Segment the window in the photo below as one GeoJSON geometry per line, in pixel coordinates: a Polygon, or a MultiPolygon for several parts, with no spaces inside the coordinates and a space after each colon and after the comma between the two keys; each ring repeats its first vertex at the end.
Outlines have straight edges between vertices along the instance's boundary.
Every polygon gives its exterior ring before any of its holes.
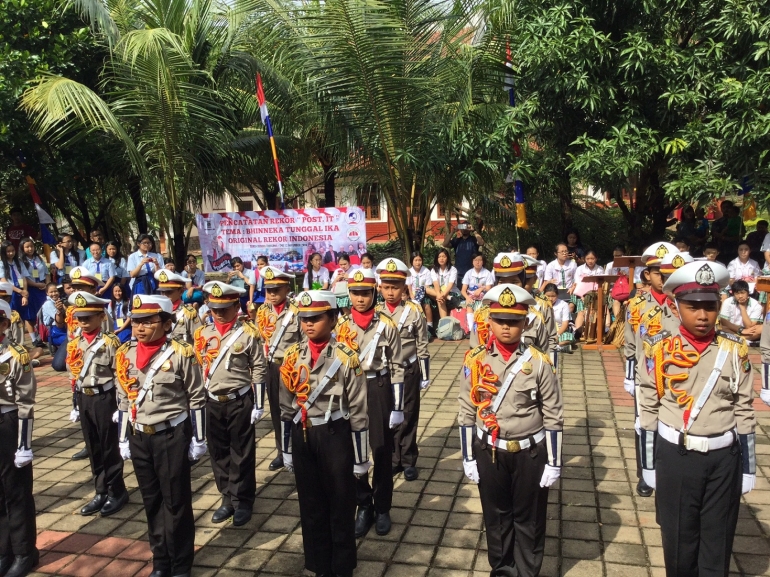
{"type": "Polygon", "coordinates": [[[251,200],[248,200],[244,201],[238,201],[237,204],[237,212],[246,212],[253,211],[253,201],[251,200]]]}
{"type": "Polygon", "coordinates": [[[358,187],[356,194],[356,199],[357,205],[365,208],[366,220],[381,220],[381,209],[380,204],[381,200],[379,188],[379,184],[373,183],[358,187]]]}
{"type": "Polygon", "coordinates": [[[444,206],[440,203],[439,202],[436,206],[436,210],[437,218],[440,219],[444,219],[445,217],[445,211],[444,206]]]}

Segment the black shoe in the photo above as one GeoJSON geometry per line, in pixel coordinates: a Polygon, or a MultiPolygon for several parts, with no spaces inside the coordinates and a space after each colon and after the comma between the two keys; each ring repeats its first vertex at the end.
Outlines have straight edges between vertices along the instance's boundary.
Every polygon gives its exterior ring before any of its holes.
{"type": "Polygon", "coordinates": [[[355,537],[359,538],[366,535],[374,522],[374,512],[372,506],[367,506],[363,507],[359,507],[356,518],[355,527],[355,537]]]}
{"type": "Polygon", "coordinates": [[[375,527],[377,535],[383,536],[388,534],[391,529],[391,521],[389,513],[385,512],[376,514],[376,518],[375,527]]]}
{"type": "Polygon", "coordinates": [[[159,570],[155,570],[148,576],[151,577],[169,577],[170,573],[169,571],[159,570]]]}
{"type": "Polygon", "coordinates": [[[116,513],[122,509],[129,500],[129,496],[127,491],[126,491],[119,497],[108,497],[100,511],[102,518],[116,513]]]}
{"type": "Polygon", "coordinates": [[[274,471],[282,469],[284,467],[284,463],[282,455],[278,456],[272,460],[268,467],[270,471],[274,471]]]}
{"type": "Polygon", "coordinates": [[[233,517],[233,526],[239,527],[244,525],[250,521],[252,517],[252,508],[239,508],[235,510],[233,517]]]}
{"type": "Polygon", "coordinates": [[[87,459],[88,457],[88,453],[86,448],[84,447],[83,449],[74,454],[71,458],[71,460],[80,460],[87,459]]]}
{"type": "Polygon", "coordinates": [[[37,550],[32,554],[23,556],[19,555],[15,556],[14,561],[5,577],[23,577],[29,574],[34,567],[38,565],[39,561],[39,553],[37,550]]]}
{"type": "Polygon", "coordinates": [[[397,466],[392,466],[392,476],[395,476],[401,472],[404,471],[403,467],[400,465],[395,465],[397,466]]]}
{"type": "Polygon", "coordinates": [[[653,494],[653,489],[642,479],[640,479],[637,485],[636,490],[638,495],[642,497],[649,497],[653,494]]]}
{"type": "Polygon", "coordinates": [[[100,511],[107,501],[108,497],[107,494],[98,494],[87,504],[81,508],[80,513],[81,515],[86,516],[94,515],[100,511]]]}
{"type": "Polygon", "coordinates": [[[216,510],[212,516],[212,523],[221,523],[227,520],[232,517],[235,511],[232,505],[223,505],[216,510]]]}
{"type": "Polygon", "coordinates": [[[417,468],[413,466],[409,466],[404,469],[404,477],[406,481],[413,481],[417,479],[419,475],[417,468]]]}
{"type": "Polygon", "coordinates": [[[4,577],[9,570],[12,565],[15,557],[11,554],[3,556],[0,556],[0,577],[4,577]]]}

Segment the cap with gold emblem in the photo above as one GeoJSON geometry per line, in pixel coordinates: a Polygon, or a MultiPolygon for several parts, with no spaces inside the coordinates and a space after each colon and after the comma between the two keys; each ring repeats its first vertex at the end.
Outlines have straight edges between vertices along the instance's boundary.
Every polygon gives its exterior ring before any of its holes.
{"type": "Polygon", "coordinates": [[[729,274],[726,267],[719,262],[701,261],[696,261],[684,265],[676,270],[668,279],[663,286],[663,291],[678,300],[701,301],[721,301],[720,291],[727,286],[729,279],[729,274]]]}
{"type": "Polygon", "coordinates": [[[376,268],[376,272],[379,276],[381,281],[386,280],[405,281],[409,274],[409,270],[405,263],[398,259],[394,258],[387,258],[380,262],[376,268]]]}
{"type": "Polygon", "coordinates": [[[266,288],[273,288],[283,286],[288,286],[295,277],[291,274],[282,271],[271,266],[266,266],[258,272],[263,280],[263,286],[266,288]]]}
{"type": "Polygon", "coordinates": [[[694,258],[688,253],[683,253],[678,251],[673,252],[669,252],[661,261],[659,265],[661,274],[668,275],[673,274],[676,270],[689,263],[694,262],[694,258]]]}
{"type": "Polygon", "coordinates": [[[6,301],[0,300],[0,319],[10,319],[12,314],[12,310],[10,306],[6,301]]]}
{"type": "Polygon", "coordinates": [[[85,317],[90,316],[96,313],[100,313],[105,311],[105,307],[110,304],[110,299],[103,299],[84,291],[77,291],[69,295],[68,299],[68,303],[74,306],[73,312],[75,317],[85,317]]]}
{"type": "Polygon", "coordinates": [[[133,297],[131,314],[132,318],[141,318],[156,315],[164,312],[172,314],[173,310],[173,302],[167,297],[159,295],[154,295],[138,294],[133,297]]]}
{"type": "Polygon", "coordinates": [[[348,282],[348,290],[375,290],[377,285],[377,280],[375,272],[373,269],[367,269],[360,268],[349,271],[347,276],[348,282]]]}
{"type": "Polygon", "coordinates": [[[81,285],[96,287],[100,287],[104,285],[103,281],[95,276],[95,275],[86,268],[81,266],[77,266],[71,269],[70,276],[72,286],[81,285]]]}
{"type": "Polygon", "coordinates": [[[207,303],[210,308],[226,308],[240,301],[241,296],[246,295],[246,289],[237,287],[218,281],[209,281],[202,288],[203,292],[208,293],[208,299],[207,303]]]}
{"type": "Polygon", "coordinates": [[[498,253],[493,262],[493,271],[496,277],[501,277],[514,276],[520,274],[525,268],[525,264],[521,254],[514,252],[512,253],[498,253]]]}
{"type": "Polygon", "coordinates": [[[539,261],[527,255],[521,255],[525,265],[526,277],[529,278],[536,276],[537,272],[537,269],[539,265],[539,261]]]}
{"type": "Polygon", "coordinates": [[[336,310],[337,306],[336,295],[330,291],[314,290],[304,291],[298,295],[295,301],[299,311],[298,316],[306,318],[316,316],[330,310],[336,310]]]}
{"type": "Polygon", "coordinates": [[[191,283],[192,279],[186,278],[174,272],[165,269],[155,270],[154,277],[158,282],[158,290],[166,290],[183,289],[187,283],[191,283]]]}
{"type": "Polygon", "coordinates": [[[675,245],[665,242],[660,242],[651,245],[644,251],[641,257],[643,264],[648,267],[658,266],[664,257],[670,253],[675,252],[673,253],[679,252],[675,245]]]}
{"type": "Polygon", "coordinates": [[[14,287],[12,283],[5,281],[0,282],[0,297],[5,296],[13,296],[13,289],[14,287]]]}
{"type": "Polygon", "coordinates": [[[528,313],[530,306],[536,304],[534,297],[525,289],[516,285],[506,284],[494,286],[483,298],[483,304],[489,306],[489,315],[493,318],[505,318],[524,319],[528,313]]]}

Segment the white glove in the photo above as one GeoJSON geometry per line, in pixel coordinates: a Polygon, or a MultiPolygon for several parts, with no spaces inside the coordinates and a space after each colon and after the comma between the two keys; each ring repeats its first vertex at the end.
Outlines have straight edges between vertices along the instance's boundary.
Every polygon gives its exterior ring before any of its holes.
{"type": "Polygon", "coordinates": [[[17,468],[21,468],[31,463],[33,459],[33,454],[31,449],[18,449],[15,454],[14,463],[17,468]]]}
{"type": "Polygon", "coordinates": [[[429,380],[421,380],[420,384],[420,388],[421,390],[425,390],[430,387],[431,381],[429,380]]]}
{"type": "Polygon", "coordinates": [[[760,392],[760,397],[763,402],[768,405],[770,405],[770,389],[761,389],[760,392]]]}
{"type": "Polygon", "coordinates": [[[259,409],[255,406],[254,406],[251,413],[251,423],[252,425],[263,417],[264,413],[264,409],[259,409]]]}
{"type": "Polygon", "coordinates": [[[79,422],[80,418],[79,411],[78,409],[72,409],[70,413],[69,420],[74,423],[79,422]]]}
{"type": "Polygon", "coordinates": [[[544,471],[540,481],[540,487],[544,488],[552,486],[560,477],[561,467],[554,467],[549,465],[545,465],[544,471]]]}
{"type": "Polygon", "coordinates": [[[389,425],[392,430],[404,422],[404,411],[391,411],[390,416],[390,421],[389,425]]]}
{"type": "Polygon", "coordinates": [[[206,441],[197,441],[196,439],[192,439],[189,448],[188,453],[188,457],[190,461],[196,461],[202,457],[206,453],[207,449],[207,445],[206,441]]]}
{"type": "Polygon", "coordinates": [[[114,423],[118,423],[119,421],[119,410],[117,410],[113,413],[112,418],[112,422],[114,423]]]}
{"type": "Polygon", "coordinates": [[[292,454],[283,452],[283,457],[284,467],[287,471],[292,472],[294,471],[293,462],[293,458],[292,454]]]}
{"type": "Polygon", "coordinates": [[[635,384],[633,380],[629,379],[624,379],[624,383],[623,384],[625,391],[633,397],[634,395],[635,397],[635,384]]]}
{"type": "Polygon", "coordinates": [[[474,483],[478,484],[480,479],[477,467],[477,463],[475,459],[470,461],[463,460],[463,466],[465,475],[468,479],[474,483]]]}
{"type": "Polygon", "coordinates": [[[643,469],[642,473],[644,482],[652,489],[656,489],[656,477],[655,470],[643,469]]]}
{"type": "Polygon", "coordinates": [[[359,464],[354,464],[354,474],[357,476],[363,476],[367,474],[372,462],[368,461],[368,460],[363,463],[359,464]]]}
{"type": "Polygon", "coordinates": [[[640,435],[641,435],[641,431],[640,418],[638,417],[636,417],[634,425],[634,428],[637,434],[640,435]]]}
{"type": "Polygon", "coordinates": [[[130,460],[131,456],[129,444],[128,440],[119,442],[119,448],[121,456],[124,460],[130,460]]]}
{"type": "Polygon", "coordinates": [[[746,494],[753,490],[755,486],[756,476],[755,474],[743,474],[742,479],[742,494],[746,494]]]}

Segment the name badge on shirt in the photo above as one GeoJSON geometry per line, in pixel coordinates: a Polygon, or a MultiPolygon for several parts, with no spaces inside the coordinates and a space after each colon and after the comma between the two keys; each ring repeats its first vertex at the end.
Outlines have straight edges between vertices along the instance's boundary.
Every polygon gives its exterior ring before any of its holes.
{"type": "Polygon", "coordinates": [[[65,265],[65,274],[69,275],[70,274],[73,267],[70,265],[65,265]]]}
{"type": "Polygon", "coordinates": [[[103,280],[102,278],[102,274],[99,272],[95,273],[94,272],[94,276],[99,280],[103,280]]]}
{"type": "Polygon", "coordinates": [[[32,275],[33,279],[38,280],[39,278],[39,271],[37,268],[33,268],[32,271],[32,275]]]}
{"type": "Polygon", "coordinates": [[[117,327],[120,329],[122,329],[124,324],[124,319],[122,318],[118,318],[117,320],[116,318],[117,327]]]}
{"type": "Polygon", "coordinates": [[[24,289],[24,283],[25,279],[23,277],[19,277],[18,280],[18,284],[20,289],[24,289]]]}

